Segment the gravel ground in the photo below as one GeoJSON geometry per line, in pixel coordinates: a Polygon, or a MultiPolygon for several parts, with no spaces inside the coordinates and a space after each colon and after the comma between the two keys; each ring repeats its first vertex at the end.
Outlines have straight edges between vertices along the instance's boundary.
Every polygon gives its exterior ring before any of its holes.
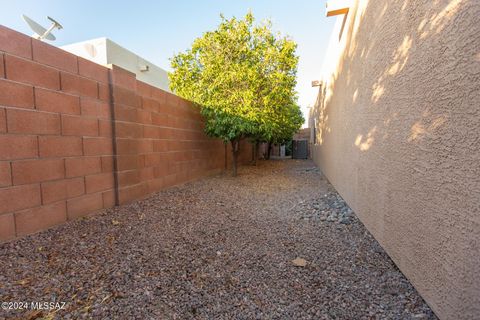
{"type": "Polygon", "coordinates": [[[104,211],[99,215],[75,221],[35,235],[0,245],[0,301],[30,301],[66,302],[65,308],[58,311],[0,311],[0,318],[119,319],[436,319],[434,314],[411,285],[310,160],[261,161],[257,167],[242,166],[237,179],[226,175],[207,178],[169,189],[132,204],[104,211]]]}

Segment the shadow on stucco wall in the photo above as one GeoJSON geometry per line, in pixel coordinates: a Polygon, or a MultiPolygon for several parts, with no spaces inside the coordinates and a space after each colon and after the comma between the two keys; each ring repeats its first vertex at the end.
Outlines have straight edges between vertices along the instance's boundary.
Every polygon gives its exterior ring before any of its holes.
{"type": "Polygon", "coordinates": [[[320,90],[312,116],[316,121],[316,150],[314,158],[329,179],[440,317],[473,319],[480,314],[480,196],[480,136],[478,126],[480,118],[480,25],[477,20],[480,15],[480,2],[473,0],[442,1],[438,0],[370,1],[359,0],[351,9],[339,45],[343,46],[337,67],[320,90]]]}

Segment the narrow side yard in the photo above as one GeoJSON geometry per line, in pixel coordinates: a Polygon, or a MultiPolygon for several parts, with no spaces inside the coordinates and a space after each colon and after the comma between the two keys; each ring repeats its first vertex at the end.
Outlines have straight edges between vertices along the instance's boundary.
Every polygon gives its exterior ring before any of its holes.
{"type": "Polygon", "coordinates": [[[258,167],[242,166],[236,179],[226,175],[207,178],[169,189],[129,205],[103,211],[100,215],[76,221],[26,238],[0,245],[0,301],[66,301],[66,308],[57,312],[37,311],[0,311],[0,318],[51,318],[74,319],[89,318],[120,319],[378,319],[437,319],[430,309],[311,161],[295,160],[260,162],[258,167]]]}

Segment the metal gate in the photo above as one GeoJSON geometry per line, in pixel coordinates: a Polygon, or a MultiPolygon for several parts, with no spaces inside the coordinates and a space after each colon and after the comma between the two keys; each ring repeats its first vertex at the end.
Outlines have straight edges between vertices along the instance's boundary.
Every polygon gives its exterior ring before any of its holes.
{"type": "Polygon", "coordinates": [[[292,143],[292,158],[295,159],[307,159],[308,155],[308,144],[307,140],[293,140],[292,143]]]}

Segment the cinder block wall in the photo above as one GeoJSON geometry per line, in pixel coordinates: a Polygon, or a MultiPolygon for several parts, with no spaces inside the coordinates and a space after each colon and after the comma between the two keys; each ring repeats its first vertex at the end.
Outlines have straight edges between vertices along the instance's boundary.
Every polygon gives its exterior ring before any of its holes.
{"type": "Polygon", "coordinates": [[[327,177],[440,318],[445,319],[480,319],[480,50],[480,0],[453,1],[408,0],[396,1],[377,1],[355,0],[348,14],[341,39],[335,33],[332,44],[339,60],[328,63],[333,67],[325,82],[311,115],[316,121],[316,144],[313,150],[313,158],[327,177]]]}
{"type": "Polygon", "coordinates": [[[118,67],[106,68],[4,27],[0,25],[0,241],[27,235],[112,206],[141,198],[160,189],[220,171],[225,167],[225,150],[223,142],[206,137],[202,131],[202,118],[188,101],[136,80],[135,75],[118,67]]]}
{"type": "Polygon", "coordinates": [[[117,174],[119,189],[119,203],[125,203],[166,187],[185,182],[209,174],[217,173],[225,167],[225,149],[223,144],[220,140],[207,137],[203,132],[203,121],[198,109],[193,107],[190,102],[157,88],[136,80],[134,73],[112,66],[113,98],[116,139],[115,139],[118,169],[117,174]]]}
{"type": "Polygon", "coordinates": [[[103,208],[111,207],[114,203],[114,190],[112,147],[112,132],[108,88],[108,69],[77,57],[61,50],[6,28],[0,26],[0,241],[32,233],[103,208]]]}

